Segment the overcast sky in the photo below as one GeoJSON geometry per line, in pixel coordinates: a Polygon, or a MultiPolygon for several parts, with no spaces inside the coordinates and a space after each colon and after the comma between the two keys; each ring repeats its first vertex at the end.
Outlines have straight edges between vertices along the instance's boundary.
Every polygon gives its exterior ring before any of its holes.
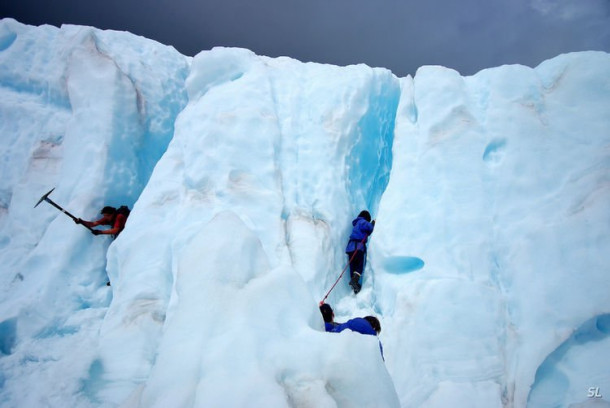
{"type": "Polygon", "coordinates": [[[588,50],[610,51],[610,0],[198,0],[0,0],[0,17],[13,17],[20,22],[33,25],[48,24],[76,24],[131,32],[173,46],[183,54],[193,56],[199,52],[217,46],[234,46],[247,48],[260,55],[293,57],[300,60],[345,65],[358,63],[389,68],[398,76],[413,74],[421,65],[441,65],[458,70],[463,75],[471,75],[482,69],[509,63],[535,66],[544,60],[565,52],[588,50]]]}

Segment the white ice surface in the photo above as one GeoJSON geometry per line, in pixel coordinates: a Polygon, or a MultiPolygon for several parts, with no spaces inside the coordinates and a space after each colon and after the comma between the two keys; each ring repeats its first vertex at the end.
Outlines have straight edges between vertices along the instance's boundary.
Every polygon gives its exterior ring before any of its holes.
{"type": "Polygon", "coordinates": [[[28,27],[8,18],[0,21],[0,372],[0,406],[100,407],[285,406],[314,407],[488,407],[603,406],[610,395],[609,291],[610,287],[610,55],[598,51],[561,55],[535,68],[503,65],[466,78],[444,67],[422,67],[414,77],[398,78],[385,69],[358,66],[340,67],[261,57],[242,49],[217,48],[188,59],[170,48],[131,34],[81,27],[28,27]],[[376,338],[353,333],[325,334],[317,305],[345,266],[344,248],[354,215],[366,207],[377,220],[360,295],[350,294],[345,277],[327,299],[335,308],[337,321],[373,313],[381,320],[385,362],[381,359],[376,338]],[[32,209],[42,195],[55,186],[51,198],[79,217],[94,219],[103,205],[128,205],[134,210],[118,240],[93,236],[45,202],[32,209]],[[599,388],[603,398],[587,398],[590,387],[599,388]]]}

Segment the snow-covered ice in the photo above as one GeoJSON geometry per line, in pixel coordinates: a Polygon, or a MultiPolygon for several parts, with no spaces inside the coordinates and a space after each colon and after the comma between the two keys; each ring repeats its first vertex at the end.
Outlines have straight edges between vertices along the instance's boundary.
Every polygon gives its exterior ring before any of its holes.
{"type": "Polygon", "coordinates": [[[361,65],[340,67],[258,56],[245,49],[216,48],[189,58],[168,47],[131,34],[77,26],[29,27],[8,18],[0,21],[0,272],[0,406],[157,407],[286,406],[303,407],[535,407],[604,406],[610,398],[610,268],[610,55],[599,51],[561,55],[534,68],[513,65],[487,69],[467,78],[445,67],[421,67],[414,77],[398,78],[388,70],[361,65]],[[343,252],[353,219],[361,209],[369,209],[378,222],[370,243],[362,293],[352,295],[345,276],[329,296],[338,321],[371,314],[381,319],[385,363],[376,338],[351,332],[325,333],[318,305],[348,260],[343,252]],[[78,216],[93,220],[103,205],[129,205],[133,210],[120,238],[96,237],[45,202],[33,208],[42,195],[55,186],[50,198],[78,216]]]}

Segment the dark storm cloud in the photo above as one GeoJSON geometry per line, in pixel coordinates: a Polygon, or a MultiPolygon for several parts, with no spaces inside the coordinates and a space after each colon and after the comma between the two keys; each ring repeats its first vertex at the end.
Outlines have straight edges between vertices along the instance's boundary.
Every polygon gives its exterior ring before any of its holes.
{"type": "Polygon", "coordinates": [[[401,77],[413,73],[422,65],[442,65],[456,69],[466,76],[481,69],[509,63],[518,63],[533,66],[560,53],[593,49],[610,52],[610,0],[418,0],[312,0],[308,1],[286,0],[156,0],[108,0],[96,3],[71,0],[4,0],[0,5],[0,16],[14,18],[26,24],[46,24],[60,25],[64,23],[90,25],[104,29],[126,30],[171,45],[188,56],[215,46],[234,46],[248,48],[260,55],[288,56],[302,60],[342,65],[360,63],[388,68],[401,77]]]}

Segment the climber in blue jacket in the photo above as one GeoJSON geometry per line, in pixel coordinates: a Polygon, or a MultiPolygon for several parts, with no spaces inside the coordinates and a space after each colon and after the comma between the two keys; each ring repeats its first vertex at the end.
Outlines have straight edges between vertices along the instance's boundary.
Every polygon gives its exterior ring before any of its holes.
{"type": "Polygon", "coordinates": [[[349,284],[357,295],[361,288],[360,278],[364,270],[367,249],[366,245],[368,238],[373,231],[375,224],[375,220],[371,221],[371,216],[368,211],[364,210],[360,212],[357,218],[352,221],[353,229],[350,235],[348,244],[345,250],[350,264],[350,280],[349,284]]]}
{"type": "Polygon", "coordinates": [[[351,319],[344,323],[335,326],[329,331],[334,332],[340,332],[346,329],[363,334],[369,335],[373,335],[377,336],[381,330],[379,321],[376,317],[372,316],[367,316],[363,318],[358,317],[351,319]]]}
{"type": "MultiPolygon", "coordinates": [[[[342,324],[337,325],[331,329],[331,332],[336,333],[342,332],[343,330],[348,329],[352,331],[367,335],[371,335],[378,336],[381,330],[380,323],[376,317],[372,316],[367,316],[363,318],[353,318],[342,324]]],[[[385,361],[383,353],[383,347],[381,341],[379,341],[379,345],[382,358],[385,361]]]]}
{"type": "MultiPolygon", "coordinates": [[[[353,318],[344,323],[338,323],[334,322],[334,313],[332,307],[328,304],[325,303],[320,306],[320,311],[324,319],[326,332],[339,333],[347,329],[361,334],[378,336],[381,331],[380,321],[375,316],[367,316],[363,318],[353,318]]],[[[380,351],[383,359],[383,348],[381,343],[379,340],[380,351]]]]}

